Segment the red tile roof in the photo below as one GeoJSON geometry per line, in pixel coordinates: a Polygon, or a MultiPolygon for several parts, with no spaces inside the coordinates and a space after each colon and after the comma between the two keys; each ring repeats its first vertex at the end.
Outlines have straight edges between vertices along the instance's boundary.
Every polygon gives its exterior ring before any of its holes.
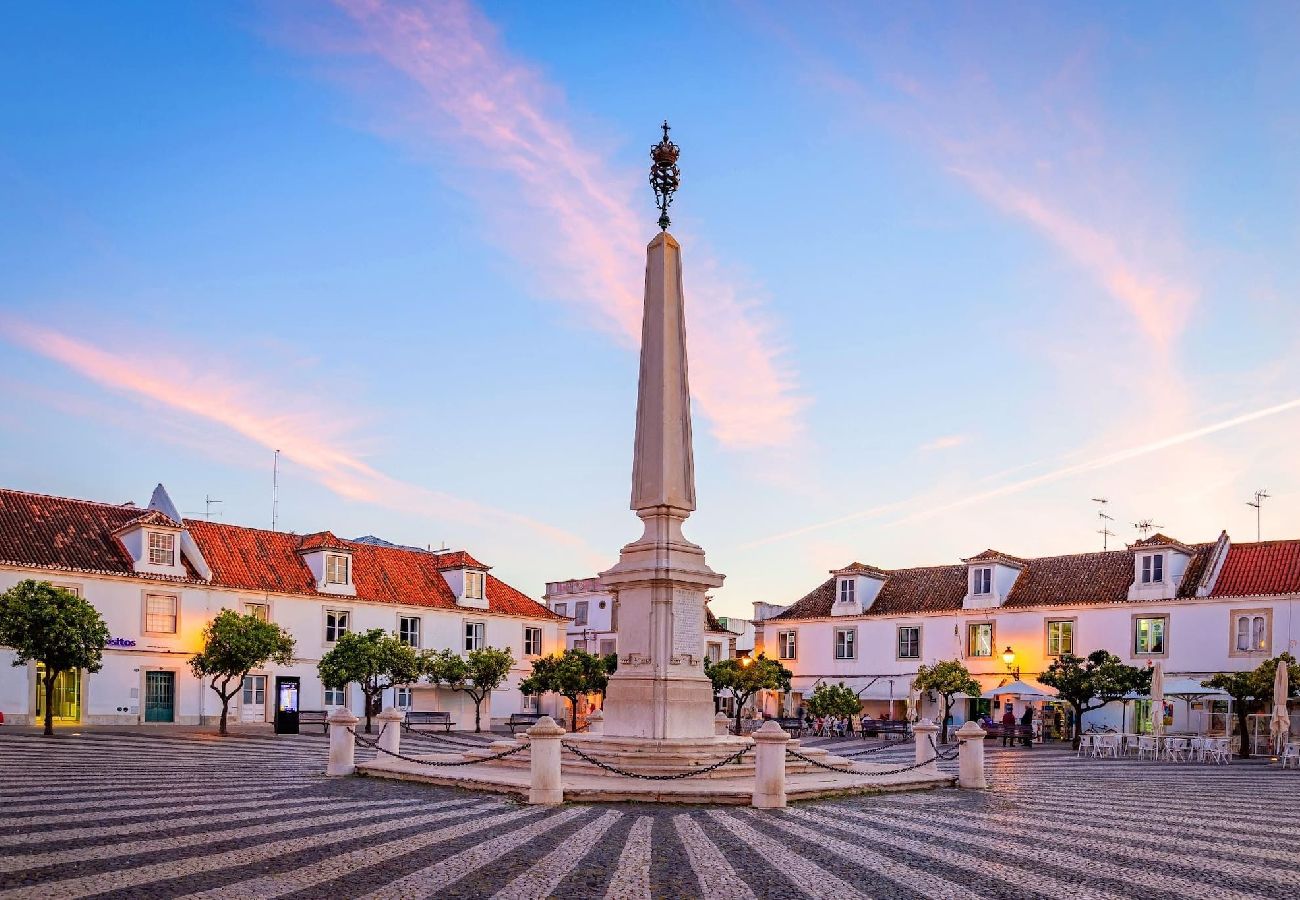
{"type": "MultiPolygon", "coordinates": [[[[303,537],[294,534],[188,519],[181,523],[194,539],[213,574],[208,584],[226,588],[333,598],[337,595],[318,592],[312,574],[298,551],[303,548],[327,547],[350,550],[357,599],[435,608],[461,609],[440,571],[463,566],[487,569],[463,551],[439,555],[419,550],[380,546],[343,540],[326,531],[303,537]]],[[[0,564],[58,571],[73,571],[161,580],[203,582],[191,569],[188,579],[135,573],[129,553],[114,534],[124,526],[162,513],[144,513],[136,506],[121,506],[0,489],[0,564]]],[[[484,586],[490,613],[534,618],[561,619],[545,607],[491,575],[484,586]]]]}
{"type": "Polygon", "coordinates": [[[161,511],[150,509],[117,529],[119,532],[138,526],[159,526],[171,528],[181,528],[180,524],[161,511]]]}
{"type": "Polygon", "coordinates": [[[1273,594],[1300,593],[1300,541],[1281,540],[1254,543],[1232,544],[1210,596],[1217,597],[1251,596],[1273,594]]]}
{"type": "Polygon", "coordinates": [[[1155,547],[1170,546],[1181,549],[1187,552],[1191,552],[1194,548],[1166,535],[1162,533],[1157,533],[1149,537],[1138,540],[1129,545],[1130,549],[1134,548],[1155,547]]]}
{"type": "Polygon", "coordinates": [[[1026,560],[992,549],[987,549],[971,557],[966,558],[962,561],[968,563],[985,562],[1002,562],[1014,566],[1025,566],[1026,560]]]}
{"type": "Polygon", "coordinates": [[[847,566],[841,569],[832,570],[830,574],[836,575],[852,573],[855,574],[862,574],[871,577],[883,578],[887,573],[883,570],[876,567],[855,561],[847,566]]]}
{"type": "Polygon", "coordinates": [[[434,551],[435,564],[440,571],[462,568],[476,569],[486,571],[492,568],[480,562],[467,552],[463,550],[459,551],[434,551]]]}

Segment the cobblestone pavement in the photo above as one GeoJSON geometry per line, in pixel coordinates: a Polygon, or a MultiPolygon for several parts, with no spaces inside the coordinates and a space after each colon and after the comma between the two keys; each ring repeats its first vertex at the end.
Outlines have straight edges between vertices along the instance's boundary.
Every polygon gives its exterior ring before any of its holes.
{"type": "MultiPolygon", "coordinates": [[[[1060,750],[990,750],[991,792],[945,790],[798,804],[782,812],[619,805],[537,808],[490,796],[367,778],[324,779],[325,742],[321,736],[216,736],[159,731],[62,733],[57,738],[0,730],[0,897],[486,897],[499,898],[856,897],[1300,897],[1300,774],[1259,764],[1212,766],[1081,760],[1060,750]]],[[[911,750],[902,746],[869,758],[903,762],[911,750]]]]}

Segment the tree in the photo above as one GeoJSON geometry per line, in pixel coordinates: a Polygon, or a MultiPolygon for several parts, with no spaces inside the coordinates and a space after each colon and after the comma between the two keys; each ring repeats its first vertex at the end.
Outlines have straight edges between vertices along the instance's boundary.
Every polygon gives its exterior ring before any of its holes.
{"type": "Polygon", "coordinates": [[[862,707],[857,694],[841,682],[833,685],[822,681],[816,685],[813,692],[806,702],[807,709],[815,716],[828,716],[845,717],[857,714],[862,707]]]}
{"type": "Polygon", "coordinates": [[[506,678],[515,660],[509,649],[486,647],[469,651],[466,658],[448,649],[425,657],[425,673],[431,684],[445,683],[453,690],[465,692],[475,703],[475,733],[481,732],[481,704],[506,678]]]}
{"type": "Polygon", "coordinates": [[[1041,683],[1056,690],[1061,700],[1069,703],[1074,709],[1075,732],[1072,745],[1077,749],[1079,745],[1083,714],[1123,698],[1132,693],[1141,694],[1150,691],[1152,671],[1146,668],[1130,666],[1108,651],[1100,649],[1090,653],[1086,660],[1072,653],[1064,654],[1056,658],[1039,678],[1041,683]]]}
{"type": "Polygon", "coordinates": [[[1249,758],[1251,754],[1248,730],[1249,724],[1248,715],[1254,702],[1272,700],[1278,663],[1285,660],[1288,665],[1288,696],[1300,695],[1300,672],[1297,668],[1296,658],[1287,651],[1277,657],[1263,661],[1253,670],[1217,674],[1202,682],[1203,686],[1221,690],[1228,694],[1235,702],[1240,733],[1240,757],[1249,758]]]}
{"type": "Polygon", "coordinates": [[[110,634],[101,614],[89,603],[71,591],[27,578],[0,595],[0,646],[8,646],[16,652],[15,666],[25,665],[32,661],[43,664],[44,712],[44,735],[53,736],[53,697],[55,680],[62,671],[83,669],[92,673],[101,671],[103,650],[110,634]]]}
{"type": "Polygon", "coordinates": [[[283,628],[252,615],[244,615],[224,608],[203,630],[204,648],[188,662],[192,671],[200,680],[211,678],[210,687],[221,699],[219,734],[227,736],[228,708],[231,699],[238,693],[248,672],[272,662],[282,665],[291,665],[294,660],[295,640],[283,628]]]}
{"type": "Polygon", "coordinates": [[[949,718],[954,697],[959,694],[978,697],[981,692],[980,686],[961,662],[957,660],[939,661],[932,666],[921,665],[914,679],[915,689],[923,691],[933,691],[943,697],[943,710],[940,743],[947,743],[949,718]]]}
{"type": "Polygon", "coordinates": [[[570,730],[577,731],[577,721],[578,699],[582,694],[595,693],[603,694],[607,686],[609,676],[617,662],[617,656],[603,656],[591,654],[584,650],[575,648],[566,651],[560,655],[542,657],[535,660],[531,674],[521,682],[520,688],[524,693],[535,694],[555,692],[568,699],[571,705],[570,730]]]}
{"type": "Polygon", "coordinates": [[[341,636],[334,647],[323,656],[318,665],[318,671],[325,687],[339,689],[353,682],[359,683],[365,699],[365,730],[367,734],[371,732],[371,718],[384,691],[395,686],[410,684],[418,680],[423,673],[424,663],[416,649],[400,640],[397,635],[378,629],[372,629],[362,633],[349,632],[341,636]]]}
{"type": "Polygon", "coordinates": [[[749,657],[724,659],[706,669],[716,693],[723,689],[731,689],[734,701],[734,729],[736,734],[740,733],[740,722],[743,705],[760,690],[770,690],[789,691],[793,673],[776,660],[769,659],[763,653],[754,658],[749,657]]]}

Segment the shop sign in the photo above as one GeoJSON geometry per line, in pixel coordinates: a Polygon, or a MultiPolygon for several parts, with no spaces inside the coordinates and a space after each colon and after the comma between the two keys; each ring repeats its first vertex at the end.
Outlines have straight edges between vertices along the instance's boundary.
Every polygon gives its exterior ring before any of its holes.
{"type": "Polygon", "coordinates": [[[118,637],[111,637],[104,646],[112,648],[132,648],[136,646],[136,641],[130,639],[118,637]]]}

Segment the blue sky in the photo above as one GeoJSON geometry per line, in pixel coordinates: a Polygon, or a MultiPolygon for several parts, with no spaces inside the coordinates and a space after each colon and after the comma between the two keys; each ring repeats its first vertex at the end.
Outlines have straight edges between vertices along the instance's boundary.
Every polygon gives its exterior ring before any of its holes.
{"type": "Polygon", "coordinates": [[[281,526],[468,548],[525,591],[607,566],[639,529],[627,508],[642,254],[656,227],[645,154],[666,115],[684,152],[673,230],[683,244],[696,412],[699,511],[686,527],[729,580],[714,608],[743,615],[753,600],[789,602],[853,558],[886,567],[953,561],[991,546],[1020,556],[1089,550],[1100,544],[1092,496],[1108,496],[1118,541],[1132,541],[1134,520],[1150,517],[1184,541],[1254,537],[1253,490],[1268,487],[1264,537],[1299,536],[1300,322],[1300,16],[1288,5],[833,5],[794,16],[787,5],[665,4],[652,16],[603,5],[344,2],[335,4],[41,4],[7,8],[0,44],[0,483],[20,489],[138,503],[162,480],[187,513],[212,495],[224,522],[269,525],[271,449],[282,448],[281,526]]]}

